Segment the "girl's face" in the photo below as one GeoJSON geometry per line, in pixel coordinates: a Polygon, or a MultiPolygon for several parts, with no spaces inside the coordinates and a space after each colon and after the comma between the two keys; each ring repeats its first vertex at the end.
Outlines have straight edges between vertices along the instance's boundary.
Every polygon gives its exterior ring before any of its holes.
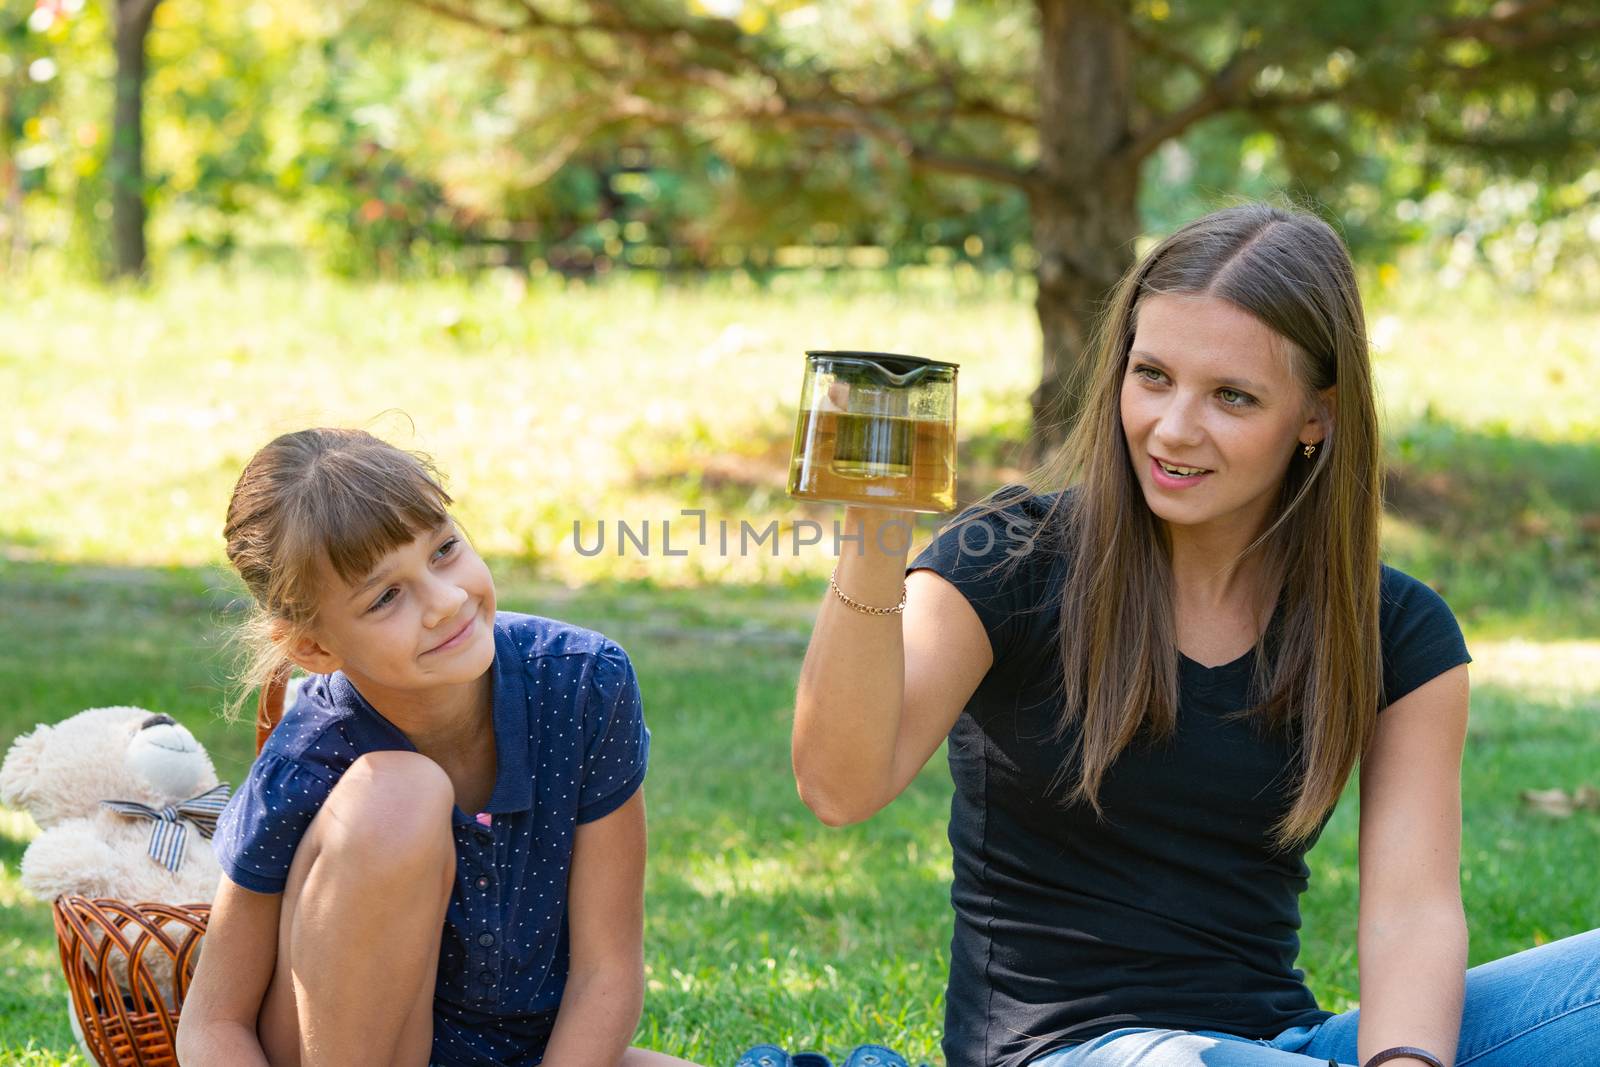
{"type": "Polygon", "coordinates": [[[308,639],[329,658],[301,665],[323,674],[340,668],[357,683],[390,690],[422,690],[465,683],[481,678],[493,662],[496,594],[488,568],[451,521],[384,556],[365,580],[343,583],[324,560],[322,591],[314,634],[308,639]]]}
{"type": "MultiPolygon", "coordinates": [[[[1199,295],[1158,295],[1145,298],[1138,309],[1136,331],[1121,386],[1120,411],[1130,457],[1149,508],[1161,519],[1174,526],[1241,525],[1252,533],[1265,524],[1290,462],[1305,462],[1298,454],[1303,444],[1323,442],[1327,423],[1293,375],[1287,343],[1252,315],[1219,298],[1199,295]]],[[[1331,407],[1332,389],[1320,399],[1331,407]]]]}

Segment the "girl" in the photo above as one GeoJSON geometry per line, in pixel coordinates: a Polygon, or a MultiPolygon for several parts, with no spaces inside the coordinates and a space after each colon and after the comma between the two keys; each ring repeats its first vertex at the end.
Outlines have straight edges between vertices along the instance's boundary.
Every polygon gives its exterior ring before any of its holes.
{"type": "Polygon", "coordinates": [[[1380,450],[1363,315],[1352,264],[1337,235],[1314,217],[1256,205],[1221,211],[1182,228],[1133,267],[1109,301],[1083,412],[1047,481],[1059,493],[1007,488],[948,527],[908,567],[893,513],[847,510],[866,550],[841,557],[799,680],[792,746],[803,800],[829,825],[865,819],[901,792],[945,739],[956,788],[951,812],[955,919],[944,1047],[950,1067],[1237,1067],[1600,1064],[1600,931],[1591,931],[1467,971],[1467,934],[1459,888],[1460,766],[1467,720],[1469,656],[1452,612],[1426,585],[1378,562],[1380,450]],[[1359,757],[1361,770],[1359,954],[1362,1008],[1335,1015],[1319,1008],[1295,966],[1305,862],[1359,757]]]}
{"type": "Polygon", "coordinates": [[[312,673],[219,821],[213,843],[225,876],[213,906],[203,957],[181,1016],[178,1053],[185,1066],[535,1063],[660,1066],[680,1061],[627,1048],[641,1012],[645,810],[641,790],[649,747],[634,670],[622,649],[599,634],[546,618],[497,611],[493,578],[446,510],[451,503],[429,462],[357,430],[310,429],[276,438],[248,463],[233,493],[225,528],[228,556],[255,599],[256,654],[246,679],[254,688],[287,662],[312,673]]]}

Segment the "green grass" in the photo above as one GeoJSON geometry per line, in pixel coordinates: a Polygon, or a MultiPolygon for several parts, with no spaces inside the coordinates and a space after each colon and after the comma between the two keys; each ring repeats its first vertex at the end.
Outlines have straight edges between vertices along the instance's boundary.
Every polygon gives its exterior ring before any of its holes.
{"type": "MultiPolygon", "coordinates": [[[[359,424],[435,455],[479,544],[569,585],[615,578],[681,586],[786,582],[825,574],[829,555],[821,545],[795,555],[581,556],[572,548],[573,523],[664,521],[693,506],[731,522],[833,518],[831,509],[795,506],[783,492],[804,348],[878,346],[959,361],[962,496],[968,498],[1009,477],[1037,367],[1038,330],[1029,304],[999,289],[846,292],[814,286],[760,294],[726,282],[678,288],[625,277],[602,288],[500,282],[388,285],[205,272],[176,278],[152,295],[20,282],[0,293],[7,329],[0,346],[0,394],[10,401],[0,433],[0,548],[13,558],[105,564],[198,564],[218,560],[225,499],[246,457],[275,433],[317,423],[359,424]]],[[[1442,587],[1467,622],[1510,634],[1532,625],[1548,637],[1600,631],[1600,413],[1588,385],[1599,362],[1600,313],[1431,299],[1403,292],[1371,311],[1398,523],[1390,553],[1442,587]]]]}
{"type": "MultiPolygon", "coordinates": [[[[647,1005],[640,1041],[706,1063],[724,1063],[758,1038],[835,1051],[871,1038],[935,1060],[949,928],[948,776],[938,758],[903,797],[864,827],[827,831],[798,804],[787,761],[792,686],[830,555],[825,544],[795,556],[581,557],[571,547],[572,521],[672,519],[683,506],[757,523],[831,514],[790,507],[781,488],[804,347],[886,347],[961,361],[965,495],[1002,478],[1023,417],[1037,339],[1029,308],[999,292],[745,292],[726,285],[673,289],[626,281],[599,290],[434,284],[402,287],[199,273],[146,296],[20,285],[1,293],[0,395],[11,399],[0,432],[0,749],[33,724],[106,703],[134,703],[176,714],[206,742],[224,779],[239,782],[250,760],[251,731],[215,718],[237,589],[219,567],[221,514],[239,465],[271,433],[319,421],[362,424],[395,407],[375,428],[436,455],[496,573],[504,607],[555,615],[611,633],[635,656],[653,732],[647,1005]]],[[[1374,311],[1391,458],[1388,558],[1440,587],[1463,620],[1477,662],[1464,785],[1463,886],[1475,964],[1588,928],[1600,869],[1600,816],[1554,820],[1521,810],[1518,791],[1592,783],[1600,697],[1600,417],[1587,384],[1600,369],[1600,317],[1523,305],[1459,310],[1399,295],[1374,311]]],[[[23,815],[0,811],[0,1063],[75,1064],[48,908],[22,894],[15,869],[34,827],[23,815]]],[[[1300,965],[1325,1008],[1354,1003],[1355,783],[1312,857],[1300,965]]]]}

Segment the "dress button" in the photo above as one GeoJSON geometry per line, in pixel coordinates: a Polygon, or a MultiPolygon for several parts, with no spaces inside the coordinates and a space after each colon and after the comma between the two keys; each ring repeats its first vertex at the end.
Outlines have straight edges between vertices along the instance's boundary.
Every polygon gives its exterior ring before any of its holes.
{"type": "Polygon", "coordinates": [[[490,879],[486,876],[479,876],[474,883],[476,888],[481,889],[485,889],[489,887],[490,883],[490,879]]]}
{"type": "Polygon", "coordinates": [[[478,936],[478,943],[484,947],[492,947],[496,941],[496,937],[494,933],[486,932],[478,936]]]}
{"type": "Polygon", "coordinates": [[[480,973],[479,978],[482,983],[488,985],[493,985],[496,981],[496,977],[493,972],[486,970],[480,973]]]}

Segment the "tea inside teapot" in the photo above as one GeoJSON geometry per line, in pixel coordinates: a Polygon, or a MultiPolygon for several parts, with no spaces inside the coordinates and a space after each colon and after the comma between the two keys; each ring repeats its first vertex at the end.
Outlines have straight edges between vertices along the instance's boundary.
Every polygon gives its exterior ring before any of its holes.
{"type": "Polygon", "coordinates": [[[788,490],[796,497],[927,511],[944,511],[954,507],[954,365],[898,355],[870,353],[811,352],[798,422],[788,490]]]}

